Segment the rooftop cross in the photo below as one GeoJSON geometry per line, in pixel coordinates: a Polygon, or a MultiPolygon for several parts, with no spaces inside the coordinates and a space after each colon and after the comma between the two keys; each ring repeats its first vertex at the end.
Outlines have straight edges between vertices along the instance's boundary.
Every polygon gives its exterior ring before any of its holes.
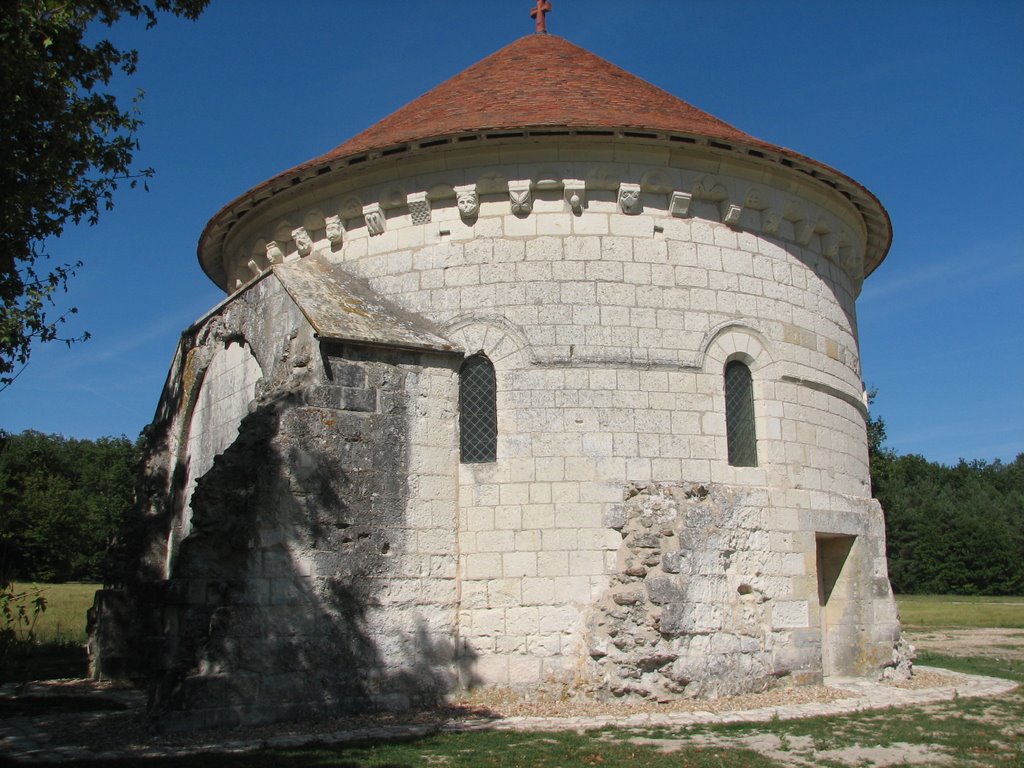
{"type": "Polygon", "coordinates": [[[547,34],[546,17],[547,13],[551,11],[552,5],[549,0],[536,0],[536,7],[530,11],[530,16],[536,20],[536,33],[547,34]]]}

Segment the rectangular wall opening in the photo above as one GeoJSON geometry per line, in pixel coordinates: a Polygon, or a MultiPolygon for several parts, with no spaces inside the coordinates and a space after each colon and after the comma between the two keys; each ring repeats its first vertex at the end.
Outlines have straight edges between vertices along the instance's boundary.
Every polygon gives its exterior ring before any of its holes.
{"type": "Polygon", "coordinates": [[[851,633],[855,632],[850,609],[850,577],[847,563],[856,539],[854,536],[819,533],[816,537],[816,563],[822,650],[822,671],[825,676],[854,674],[855,654],[851,633]]]}

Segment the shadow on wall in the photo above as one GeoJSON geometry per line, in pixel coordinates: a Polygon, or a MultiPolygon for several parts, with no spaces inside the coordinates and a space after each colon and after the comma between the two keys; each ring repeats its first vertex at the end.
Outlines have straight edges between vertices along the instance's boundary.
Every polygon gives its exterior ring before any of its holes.
{"type": "MultiPolygon", "coordinates": [[[[192,497],[192,530],[180,545],[170,579],[154,584],[150,574],[139,573],[132,587],[136,612],[149,617],[148,638],[133,649],[151,659],[136,666],[150,679],[150,712],[160,727],[172,729],[265,722],[373,709],[398,709],[435,703],[461,684],[471,683],[472,656],[456,647],[455,579],[438,579],[430,594],[452,595],[432,605],[420,602],[422,577],[406,534],[407,420],[401,398],[391,398],[388,412],[325,407],[325,386],[267,396],[241,421],[237,437],[199,480],[192,497]]],[[[162,507],[154,528],[169,528],[172,505],[149,504],[151,510],[162,507]]],[[[176,477],[187,476],[179,465],[176,477]]]]}

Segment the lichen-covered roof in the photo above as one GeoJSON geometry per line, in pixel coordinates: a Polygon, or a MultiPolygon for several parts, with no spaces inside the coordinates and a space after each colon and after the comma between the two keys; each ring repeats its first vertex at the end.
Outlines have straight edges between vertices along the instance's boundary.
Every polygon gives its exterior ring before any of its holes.
{"type": "Polygon", "coordinates": [[[273,266],[273,272],[320,338],[398,348],[442,352],[459,352],[457,346],[441,336],[430,322],[381,298],[362,280],[316,255],[301,260],[273,266]]]}

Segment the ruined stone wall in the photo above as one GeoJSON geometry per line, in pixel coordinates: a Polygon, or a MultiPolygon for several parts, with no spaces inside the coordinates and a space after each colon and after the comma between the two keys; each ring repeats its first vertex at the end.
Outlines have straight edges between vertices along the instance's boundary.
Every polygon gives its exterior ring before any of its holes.
{"type": "Polygon", "coordinates": [[[621,534],[616,570],[611,587],[596,600],[587,620],[587,644],[592,662],[590,671],[611,694],[667,700],[673,696],[722,696],[766,689],[777,684],[819,682],[824,674],[866,675],[893,662],[892,608],[887,580],[872,575],[872,562],[862,560],[877,544],[878,512],[865,505],[846,520],[847,535],[822,539],[814,530],[791,530],[784,510],[776,510],[766,489],[695,483],[639,485],[626,488],[624,503],[609,516],[609,525],[621,534]],[[825,564],[816,555],[829,540],[846,542],[835,561],[825,564]],[[838,655],[828,670],[822,666],[830,645],[838,655]]]}
{"type": "MultiPolygon", "coordinates": [[[[446,357],[315,342],[294,313],[259,318],[259,310],[286,307],[271,278],[260,284],[263,301],[226,307],[204,322],[222,327],[216,335],[196,328],[195,358],[203,344],[224,345],[224,338],[243,338],[262,354],[266,373],[235,435],[196,482],[189,509],[176,509],[177,519],[190,515],[192,523],[177,545],[166,579],[129,586],[142,610],[159,613],[144,642],[151,653],[151,710],[165,728],[268,721],[374,707],[401,708],[434,700],[459,684],[456,625],[456,525],[454,467],[454,363],[446,357]],[[258,332],[269,327],[284,334],[266,337],[258,332]],[[280,328],[290,317],[296,323],[290,330],[280,328]]],[[[188,473],[179,468],[162,503],[173,510],[188,473]]],[[[183,456],[150,457],[150,467],[180,463],[183,456]]],[[[216,398],[216,394],[181,398],[182,404],[216,398]]],[[[217,376],[202,384],[214,388],[229,379],[217,376]]],[[[190,423],[187,412],[170,423],[190,423]]]]}

